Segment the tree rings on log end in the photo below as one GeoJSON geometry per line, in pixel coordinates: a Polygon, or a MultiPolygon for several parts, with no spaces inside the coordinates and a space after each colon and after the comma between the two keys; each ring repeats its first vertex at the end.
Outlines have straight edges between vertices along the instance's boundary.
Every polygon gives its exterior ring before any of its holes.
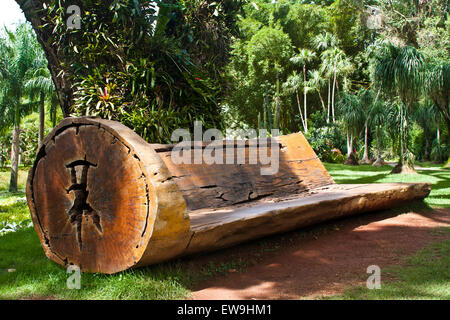
{"type": "Polygon", "coordinates": [[[157,209],[157,196],[146,169],[148,160],[142,158],[140,152],[122,137],[136,134],[124,126],[112,129],[105,121],[86,118],[68,118],[58,125],[44,141],[38,152],[37,158],[29,174],[27,186],[27,197],[34,224],[46,254],[49,258],[63,265],[78,265],[83,271],[92,272],[113,273],[130,268],[138,263],[146,249],[153,231],[157,209]]]}

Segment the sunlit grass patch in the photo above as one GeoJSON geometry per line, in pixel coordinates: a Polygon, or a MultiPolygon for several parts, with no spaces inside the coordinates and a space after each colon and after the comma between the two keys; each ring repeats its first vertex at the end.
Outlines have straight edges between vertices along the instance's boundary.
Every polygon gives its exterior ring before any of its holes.
{"type": "Polygon", "coordinates": [[[0,199],[0,230],[2,223],[19,223],[30,220],[31,222],[31,217],[26,201],[24,197],[17,196],[13,196],[5,199],[0,199]]]}
{"type": "MultiPolygon", "coordinates": [[[[342,295],[331,297],[331,299],[368,299],[372,300],[379,299],[429,299],[450,300],[450,239],[442,242],[434,243],[413,256],[406,258],[406,262],[404,266],[398,266],[382,269],[381,274],[381,289],[369,289],[363,286],[353,288],[348,290],[342,295]],[[395,281],[382,281],[385,276],[396,279],[395,281]]],[[[450,226],[444,231],[450,236],[450,226]]],[[[444,230],[441,227],[440,231],[444,230]]]]}
{"type": "MultiPolygon", "coordinates": [[[[9,187],[10,179],[10,168],[0,168],[0,200],[8,195],[3,191],[8,191],[9,187]]],[[[28,168],[21,168],[19,171],[18,185],[19,193],[21,194],[25,192],[26,181],[28,176],[28,168]]]]}
{"type": "MultiPolygon", "coordinates": [[[[424,201],[428,206],[433,207],[450,208],[450,170],[441,170],[439,167],[434,170],[417,170],[418,174],[390,174],[392,167],[388,166],[379,167],[379,168],[368,165],[351,166],[339,164],[332,164],[324,163],[325,166],[334,179],[336,183],[342,184],[387,183],[404,183],[427,182],[432,184],[432,190],[430,194],[424,201]]],[[[425,163],[419,163],[420,167],[425,167],[425,163]]]]}

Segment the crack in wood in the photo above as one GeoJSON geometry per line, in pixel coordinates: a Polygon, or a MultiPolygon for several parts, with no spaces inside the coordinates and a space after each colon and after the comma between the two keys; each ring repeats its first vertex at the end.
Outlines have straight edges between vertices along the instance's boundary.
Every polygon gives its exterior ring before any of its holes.
{"type": "Polygon", "coordinates": [[[216,188],[219,186],[215,185],[206,185],[204,186],[199,187],[202,189],[209,189],[216,188]]]}
{"type": "Polygon", "coordinates": [[[103,233],[99,214],[90,205],[87,200],[89,193],[87,189],[87,182],[88,172],[91,167],[97,167],[97,165],[86,160],[86,155],[84,160],[76,160],[66,165],[66,168],[70,170],[71,180],[72,185],[66,190],[67,194],[73,191],[74,199],[72,207],[67,212],[70,223],[76,228],[77,234],[77,240],[80,251],[81,251],[83,246],[82,239],[82,224],[84,216],[91,217],[94,224],[99,233],[103,233]],[[77,178],[77,167],[82,167],[80,182],[77,178]]]}

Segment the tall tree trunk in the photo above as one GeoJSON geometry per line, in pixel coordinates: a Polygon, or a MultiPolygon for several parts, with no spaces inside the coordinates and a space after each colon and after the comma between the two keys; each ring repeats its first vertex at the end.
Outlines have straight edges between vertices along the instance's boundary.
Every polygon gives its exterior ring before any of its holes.
{"type": "MultiPolygon", "coordinates": [[[[52,124],[53,129],[56,125],[57,115],[57,109],[56,107],[52,107],[51,111],[50,111],[52,114],[52,120],[51,118],[52,124]]],[[[53,102],[52,103],[53,105],[53,102]]]]}
{"type": "Polygon", "coordinates": [[[408,121],[407,117],[408,117],[407,109],[408,109],[407,105],[404,101],[401,105],[401,110],[400,112],[401,116],[401,120],[399,140],[400,145],[399,146],[399,161],[398,163],[391,172],[391,173],[395,174],[399,173],[404,174],[417,174],[417,172],[415,171],[413,163],[410,161],[408,153],[409,153],[408,146],[408,121]]]}
{"type": "Polygon", "coordinates": [[[276,107],[274,120],[274,129],[280,129],[280,118],[281,110],[280,91],[280,85],[278,75],[277,73],[277,88],[275,104],[276,104],[275,107],[276,107]]]}
{"type": "Polygon", "coordinates": [[[302,125],[305,131],[306,134],[306,130],[305,123],[302,110],[299,96],[298,91],[297,89],[296,91],[296,95],[298,107],[301,119],[302,125]]]}
{"type": "Polygon", "coordinates": [[[13,132],[11,152],[11,171],[9,191],[12,192],[17,192],[18,178],[19,157],[20,149],[20,130],[19,121],[14,125],[13,132]]]}
{"type": "Polygon", "coordinates": [[[353,140],[350,136],[350,134],[348,130],[347,131],[347,157],[348,159],[351,155],[353,151],[352,149],[353,147],[353,140]]]}
{"type": "Polygon", "coordinates": [[[437,158],[434,160],[439,163],[443,161],[444,161],[444,155],[439,151],[441,151],[440,144],[441,137],[440,130],[440,119],[437,120],[436,138],[437,146],[437,150],[440,152],[437,154],[437,158]]]}
{"type": "Polygon", "coordinates": [[[335,62],[334,73],[333,87],[332,94],[332,103],[331,107],[332,111],[332,121],[335,122],[335,103],[334,105],[335,97],[335,93],[336,81],[337,75],[336,64],[335,62]]]}
{"type": "Polygon", "coordinates": [[[45,94],[46,93],[42,92],[40,94],[40,101],[39,120],[39,125],[38,142],[39,146],[40,146],[44,138],[45,120],[45,94]]]}
{"type": "Polygon", "coordinates": [[[331,122],[330,121],[330,107],[331,91],[331,78],[328,78],[328,95],[327,112],[327,123],[331,122]]]}
{"type": "Polygon", "coordinates": [[[350,153],[351,155],[354,154],[353,145],[353,134],[351,134],[350,137],[350,153]]]}
{"type": "MultiPolygon", "coordinates": [[[[31,24],[36,34],[38,41],[42,46],[48,61],[48,67],[50,71],[53,82],[55,86],[61,109],[64,117],[68,117],[71,112],[70,106],[71,107],[73,99],[73,84],[70,78],[71,76],[68,70],[64,70],[61,64],[63,58],[59,52],[57,46],[53,45],[52,36],[52,31],[55,25],[50,23],[44,23],[43,16],[45,14],[43,9],[43,1],[35,0],[15,0],[22,10],[26,18],[31,24]]],[[[74,4],[82,5],[79,0],[77,0],[74,4]]]]}
{"type": "Polygon", "coordinates": [[[325,113],[326,110],[326,107],[321,93],[320,90],[320,89],[316,91],[318,92],[322,107],[325,113]]]}
{"type": "Polygon", "coordinates": [[[358,165],[358,162],[354,153],[353,148],[353,134],[349,134],[349,132],[347,129],[347,158],[344,163],[344,164],[349,165],[358,165]]]}
{"type": "Polygon", "coordinates": [[[304,84],[304,107],[305,125],[305,133],[308,133],[307,115],[307,95],[306,78],[306,64],[303,65],[304,84]]]}
{"type": "Polygon", "coordinates": [[[366,120],[365,127],[365,134],[364,143],[365,141],[364,150],[364,155],[362,161],[361,159],[361,163],[366,164],[371,164],[371,162],[368,155],[368,123],[366,120]]]}
{"type": "Polygon", "coordinates": [[[425,135],[425,149],[424,160],[429,161],[430,159],[430,153],[431,155],[430,148],[430,140],[428,136],[429,135],[425,135]]]}
{"type": "Polygon", "coordinates": [[[375,162],[374,161],[373,166],[378,167],[380,167],[384,165],[384,162],[381,155],[382,154],[380,136],[380,130],[379,126],[376,126],[376,131],[377,149],[377,158],[375,162]]]}
{"type": "Polygon", "coordinates": [[[438,120],[437,125],[437,135],[436,133],[437,137],[437,143],[440,144],[440,123],[438,120]]]}

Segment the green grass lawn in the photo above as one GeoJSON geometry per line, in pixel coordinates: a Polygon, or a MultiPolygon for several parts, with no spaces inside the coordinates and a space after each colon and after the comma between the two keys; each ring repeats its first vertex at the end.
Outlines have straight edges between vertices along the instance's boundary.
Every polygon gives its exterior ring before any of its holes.
{"type": "Polygon", "coordinates": [[[0,231],[6,224],[13,224],[28,225],[31,221],[30,213],[26,204],[25,186],[27,177],[27,170],[20,170],[19,176],[18,187],[19,189],[17,193],[12,193],[8,192],[10,173],[8,169],[0,169],[0,231]]]}
{"type": "Polygon", "coordinates": [[[408,183],[417,182],[427,182],[432,184],[432,190],[430,194],[425,200],[425,204],[431,207],[450,208],[450,170],[441,169],[442,165],[439,168],[437,164],[425,163],[418,163],[419,166],[428,170],[417,170],[418,174],[414,175],[396,174],[389,174],[393,167],[387,166],[376,168],[370,165],[348,166],[346,165],[325,163],[324,165],[338,184],[361,183],[379,183],[402,182],[408,183]]]}
{"type": "MultiPolygon", "coordinates": [[[[230,269],[241,268],[240,264],[233,261],[225,261],[219,264],[209,263],[203,266],[198,266],[195,261],[185,260],[178,260],[154,266],[126,271],[114,275],[82,274],[82,290],[68,290],[66,286],[68,275],[65,269],[46,258],[33,228],[29,226],[31,220],[25,200],[24,191],[27,171],[20,170],[19,187],[20,191],[15,194],[8,193],[9,174],[8,170],[0,170],[0,229],[15,223],[13,227],[17,231],[0,233],[0,299],[33,298],[76,299],[180,299],[188,297],[191,288],[194,283],[230,269]],[[15,268],[14,272],[7,271],[15,268]]],[[[381,290],[369,290],[362,288],[356,288],[336,298],[350,299],[355,298],[369,299],[396,298],[432,298],[449,299],[449,270],[450,242],[441,242],[409,259],[407,267],[381,271],[391,273],[398,280],[388,284],[381,290]]],[[[332,164],[324,164],[337,183],[417,182],[432,182],[432,193],[424,203],[430,207],[441,207],[450,208],[450,171],[443,171],[435,167],[431,170],[421,170],[418,175],[389,175],[391,167],[376,168],[364,165],[356,167],[332,164]]],[[[422,167],[430,167],[420,163],[422,167]]]]}

